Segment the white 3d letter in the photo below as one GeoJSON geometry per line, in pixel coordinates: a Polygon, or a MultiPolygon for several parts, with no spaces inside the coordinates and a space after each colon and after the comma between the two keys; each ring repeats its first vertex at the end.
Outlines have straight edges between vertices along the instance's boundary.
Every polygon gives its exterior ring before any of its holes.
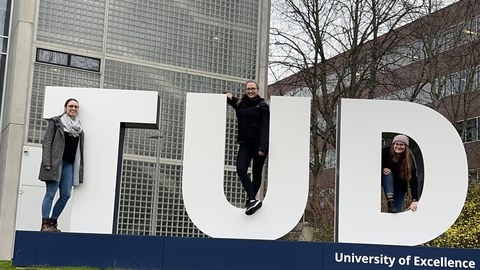
{"type": "Polygon", "coordinates": [[[229,203],[225,197],[223,185],[224,181],[226,109],[226,95],[214,94],[202,94],[188,93],[186,105],[185,138],[183,169],[183,198],[187,212],[192,221],[201,231],[210,236],[220,238],[276,239],[288,233],[299,221],[305,208],[308,194],[309,168],[309,136],[310,98],[300,98],[272,97],[271,104],[270,133],[270,145],[268,173],[268,189],[261,209],[251,216],[246,216],[243,209],[236,208],[229,203]]]}
{"type": "Polygon", "coordinates": [[[337,180],[337,238],[339,242],[402,245],[416,245],[430,241],[446,231],[455,221],[463,207],[467,191],[468,177],[466,154],[461,140],[453,125],[437,112],[425,106],[414,103],[394,101],[364,100],[342,99],[339,115],[338,155],[337,180]],[[406,134],[418,143],[424,159],[424,182],[423,191],[416,212],[408,211],[396,214],[380,213],[381,185],[381,132],[394,132],[406,134]]]}
{"type": "Polygon", "coordinates": [[[43,118],[48,118],[63,113],[63,106],[67,98],[74,97],[79,101],[79,117],[85,132],[84,167],[84,183],[75,188],[71,202],[72,210],[70,232],[108,233],[112,233],[113,223],[117,169],[119,154],[120,124],[125,123],[145,128],[158,128],[158,93],[147,91],[134,91],[103,89],[56,87],[46,87],[43,118]]]}

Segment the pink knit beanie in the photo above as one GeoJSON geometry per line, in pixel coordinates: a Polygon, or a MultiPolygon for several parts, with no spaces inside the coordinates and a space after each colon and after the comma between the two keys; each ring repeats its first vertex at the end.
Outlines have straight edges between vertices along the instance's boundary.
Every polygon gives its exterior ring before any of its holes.
{"type": "Polygon", "coordinates": [[[393,145],[396,142],[402,142],[406,145],[408,146],[409,144],[409,138],[406,136],[401,134],[396,136],[395,136],[392,143],[393,145]]]}

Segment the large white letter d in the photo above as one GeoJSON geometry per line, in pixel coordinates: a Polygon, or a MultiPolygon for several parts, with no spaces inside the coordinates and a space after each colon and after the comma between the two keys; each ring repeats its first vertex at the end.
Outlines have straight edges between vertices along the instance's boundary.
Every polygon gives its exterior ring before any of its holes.
{"type": "Polygon", "coordinates": [[[290,231],[298,222],[303,214],[306,204],[308,193],[309,171],[309,136],[310,98],[272,97],[271,103],[270,136],[268,176],[268,189],[261,209],[253,215],[249,216],[244,214],[244,209],[236,208],[227,201],[223,190],[224,174],[226,111],[226,95],[216,94],[202,94],[188,93],[186,104],[185,137],[183,168],[183,180],[182,184],[184,204],[189,217],[200,230],[211,237],[224,238],[269,239],[278,239],[290,231]]]}
{"type": "Polygon", "coordinates": [[[452,124],[438,112],[420,104],[397,101],[342,99],[340,114],[338,158],[337,170],[338,174],[337,184],[337,236],[339,242],[403,245],[416,245],[430,241],[446,231],[455,221],[462,209],[466,195],[468,182],[466,154],[461,139],[452,124]],[[418,202],[417,212],[408,211],[394,214],[380,212],[381,188],[381,132],[403,133],[411,137],[419,146],[423,156],[424,166],[424,181],[423,192],[418,202]]]}

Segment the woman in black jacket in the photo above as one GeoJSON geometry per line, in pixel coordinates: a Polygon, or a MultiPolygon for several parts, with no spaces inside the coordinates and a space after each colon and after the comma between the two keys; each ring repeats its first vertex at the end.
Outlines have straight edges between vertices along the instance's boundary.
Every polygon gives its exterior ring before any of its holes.
{"type": "Polygon", "coordinates": [[[251,79],[245,83],[245,94],[240,98],[236,98],[231,93],[227,93],[227,103],[235,109],[236,114],[238,121],[237,140],[239,147],[236,164],[237,173],[248,196],[245,213],[249,216],[261,207],[262,202],[256,199],[256,197],[261,185],[263,167],[268,151],[269,129],[269,107],[259,95],[259,88],[257,83],[251,79]],[[247,171],[253,159],[252,172],[252,176],[253,182],[249,177],[247,171]]]}
{"type": "Polygon", "coordinates": [[[401,134],[394,137],[391,148],[390,146],[382,150],[382,183],[388,206],[388,212],[395,213],[403,211],[403,206],[404,200],[408,187],[410,186],[412,201],[409,207],[409,210],[416,211],[417,207],[418,193],[418,183],[415,164],[412,153],[409,147],[409,140],[407,136],[401,134]]]}

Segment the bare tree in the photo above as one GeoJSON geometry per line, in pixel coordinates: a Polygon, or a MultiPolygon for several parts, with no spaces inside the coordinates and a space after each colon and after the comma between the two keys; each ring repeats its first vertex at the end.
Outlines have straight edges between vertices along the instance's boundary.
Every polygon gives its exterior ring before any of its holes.
{"type": "Polygon", "coordinates": [[[311,175],[314,183],[306,217],[313,219],[322,218],[315,213],[318,205],[331,205],[333,210],[332,196],[322,196],[322,187],[325,187],[324,179],[327,151],[335,148],[336,108],[341,98],[372,98],[376,95],[375,90],[386,81],[378,72],[385,64],[385,55],[395,46],[399,39],[393,30],[408,21],[411,14],[417,7],[399,0],[341,0],[337,1],[321,0],[277,0],[274,4],[274,19],[281,20],[280,27],[274,27],[271,34],[275,47],[271,56],[273,67],[282,66],[284,71],[295,74],[272,85],[269,91],[275,95],[304,95],[312,97],[311,116],[311,161],[310,165],[311,175]],[[328,202],[320,201],[322,198],[330,198],[328,202]]]}
{"type": "MultiPolygon", "coordinates": [[[[277,0],[275,9],[285,27],[272,28],[272,39],[275,45],[271,59],[273,67],[283,66],[285,72],[293,75],[271,85],[270,93],[280,95],[306,95],[312,97],[311,126],[311,175],[314,183],[306,214],[308,220],[317,226],[328,226],[319,214],[325,213],[327,208],[333,210],[333,196],[325,196],[325,180],[334,178],[331,170],[325,170],[327,152],[335,147],[335,111],[340,98],[381,98],[403,100],[425,104],[445,115],[457,128],[464,141],[472,140],[471,136],[478,133],[478,124],[469,118],[480,114],[480,57],[480,37],[477,26],[480,22],[476,15],[480,7],[476,0],[462,0],[453,8],[439,9],[452,1],[387,1],[381,0],[355,1],[277,0]],[[419,3],[416,7],[412,2],[419,3]]],[[[469,167],[478,169],[478,160],[479,144],[464,144],[469,158],[469,167]]]]}
{"type": "Polygon", "coordinates": [[[465,141],[468,127],[468,118],[474,115],[478,115],[479,106],[478,101],[480,94],[477,90],[480,86],[478,79],[480,58],[480,40],[476,30],[479,21],[475,14],[480,8],[478,1],[470,0],[465,0],[458,3],[455,8],[437,11],[439,2],[427,2],[416,16],[425,16],[417,19],[415,23],[402,31],[403,39],[409,42],[396,49],[396,57],[392,54],[387,57],[400,59],[401,65],[393,66],[391,73],[391,78],[395,78],[394,86],[386,91],[395,99],[406,100],[424,104],[440,112],[456,125],[465,141]]]}

